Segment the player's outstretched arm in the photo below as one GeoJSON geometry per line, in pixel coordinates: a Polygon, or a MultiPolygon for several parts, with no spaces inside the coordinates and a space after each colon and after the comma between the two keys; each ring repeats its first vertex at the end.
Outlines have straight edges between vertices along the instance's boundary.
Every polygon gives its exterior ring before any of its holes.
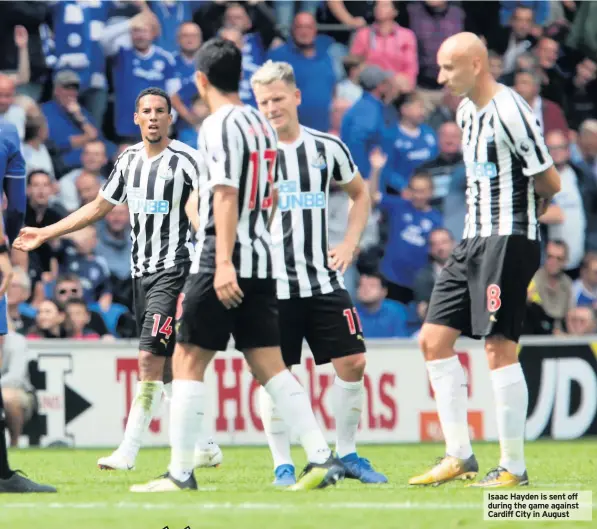
{"type": "Polygon", "coordinates": [[[339,270],[344,273],[355,257],[360,239],[366,226],[371,206],[371,202],[369,190],[361,175],[358,172],[351,181],[342,185],[343,189],[347,192],[353,202],[349,213],[347,230],[343,241],[336,247],[329,251],[329,261],[330,267],[334,270],[339,270]]]}
{"type": "Polygon", "coordinates": [[[95,200],[85,205],[57,223],[41,228],[36,228],[26,227],[21,230],[18,237],[15,241],[13,246],[19,250],[28,252],[34,250],[47,241],[79,230],[91,224],[104,217],[116,205],[98,195],[95,200]]]}

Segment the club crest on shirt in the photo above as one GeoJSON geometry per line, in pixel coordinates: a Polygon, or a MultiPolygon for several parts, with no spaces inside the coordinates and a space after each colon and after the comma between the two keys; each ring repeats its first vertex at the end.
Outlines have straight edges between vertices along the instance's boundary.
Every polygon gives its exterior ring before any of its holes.
{"type": "Polygon", "coordinates": [[[319,153],[318,155],[313,157],[311,161],[311,166],[317,169],[322,170],[326,168],[327,164],[323,155],[324,154],[319,153]]]}
{"type": "Polygon", "coordinates": [[[520,156],[527,157],[533,155],[533,145],[532,141],[528,138],[522,138],[517,141],[515,145],[516,151],[520,156]]]}
{"type": "Polygon", "coordinates": [[[159,177],[165,180],[170,180],[175,177],[172,169],[173,168],[169,166],[165,174],[160,174],[159,177]]]}

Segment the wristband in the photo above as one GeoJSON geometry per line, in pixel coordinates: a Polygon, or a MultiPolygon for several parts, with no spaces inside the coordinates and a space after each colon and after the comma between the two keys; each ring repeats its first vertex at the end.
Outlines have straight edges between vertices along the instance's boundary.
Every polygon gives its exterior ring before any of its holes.
{"type": "Polygon", "coordinates": [[[3,254],[8,253],[8,248],[7,244],[0,244],[0,254],[3,254]]]}

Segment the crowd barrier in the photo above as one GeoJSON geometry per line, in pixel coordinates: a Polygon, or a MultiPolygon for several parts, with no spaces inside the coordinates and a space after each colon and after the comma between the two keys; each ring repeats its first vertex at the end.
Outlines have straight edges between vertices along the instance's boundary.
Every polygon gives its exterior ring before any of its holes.
{"type": "MultiPolygon", "coordinates": [[[[20,445],[96,447],[114,447],[120,442],[137,380],[137,342],[125,341],[115,343],[56,341],[29,342],[31,381],[37,389],[38,411],[27,425],[20,445]]],[[[572,439],[597,433],[597,336],[590,340],[548,338],[523,340],[519,354],[529,388],[529,411],[527,423],[527,438],[572,439]]],[[[360,426],[359,443],[388,443],[434,441],[442,439],[433,393],[429,384],[424,363],[416,342],[411,340],[369,341],[366,382],[366,399],[360,426]]],[[[215,440],[222,445],[257,445],[265,443],[258,411],[258,385],[249,372],[241,353],[231,350],[217,354],[206,380],[210,406],[208,417],[213,428],[215,440]]],[[[497,436],[492,391],[482,342],[463,340],[457,343],[457,351],[468,378],[470,436],[478,440],[495,440],[497,436]]],[[[329,391],[333,382],[332,366],[316,367],[307,350],[303,363],[295,369],[295,374],[307,390],[317,417],[330,441],[334,440],[334,423],[329,391]]],[[[163,403],[158,416],[152,422],[144,444],[148,446],[164,446],[168,444],[168,406],[163,403]]]]}

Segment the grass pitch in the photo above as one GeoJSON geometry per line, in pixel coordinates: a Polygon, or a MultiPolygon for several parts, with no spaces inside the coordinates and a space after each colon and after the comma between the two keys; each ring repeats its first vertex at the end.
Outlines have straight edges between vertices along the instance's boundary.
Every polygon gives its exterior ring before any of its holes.
{"type": "MultiPolygon", "coordinates": [[[[388,475],[390,483],[386,485],[364,485],[352,480],[345,480],[332,489],[295,493],[277,490],[271,486],[272,474],[270,454],[266,448],[224,448],[224,464],[219,468],[196,471],[197,482],[204,490],[183,493],[133,494],[128,489],[131,484],[144,482],[165,472],[170,452],[165,449],[143,449],[137,461],[137,469],[128,473],[100,471],[96,466],[97,457],[108,454],[110,450],[24,450],[10,452],[12,468],[22,468],[31,478],[58,486],[58,495],[4,495],[0,497],[0,529],[157,529],[279,529],[327,528],[332,529],[436,529],[494,527],[505,527],[505,522],[483,522],[483,491],[464,488],[461,482],[448,484],[435,488],[413,488],[405,485],[410,476],[423,470],[442,454],[443,445],[419,445],[362,446],[360,454],[371,459],[375,467],[388,475]]],[[[574,442],[534,442],[527,445],[527,461],[531,486],[520,491],[536,489],[570,491],[593,490],[593,522],[506,521],[509,528],[538,527],[554,528],[597,527],[597,439],[574,442]]],[[[491,443],[475,444],[475,452],[483,474],[498,463],[499,446],[491,443]]],[[[303,450],[295,449],[293,453],[298,472],[304,463],[303,450]]]]}

